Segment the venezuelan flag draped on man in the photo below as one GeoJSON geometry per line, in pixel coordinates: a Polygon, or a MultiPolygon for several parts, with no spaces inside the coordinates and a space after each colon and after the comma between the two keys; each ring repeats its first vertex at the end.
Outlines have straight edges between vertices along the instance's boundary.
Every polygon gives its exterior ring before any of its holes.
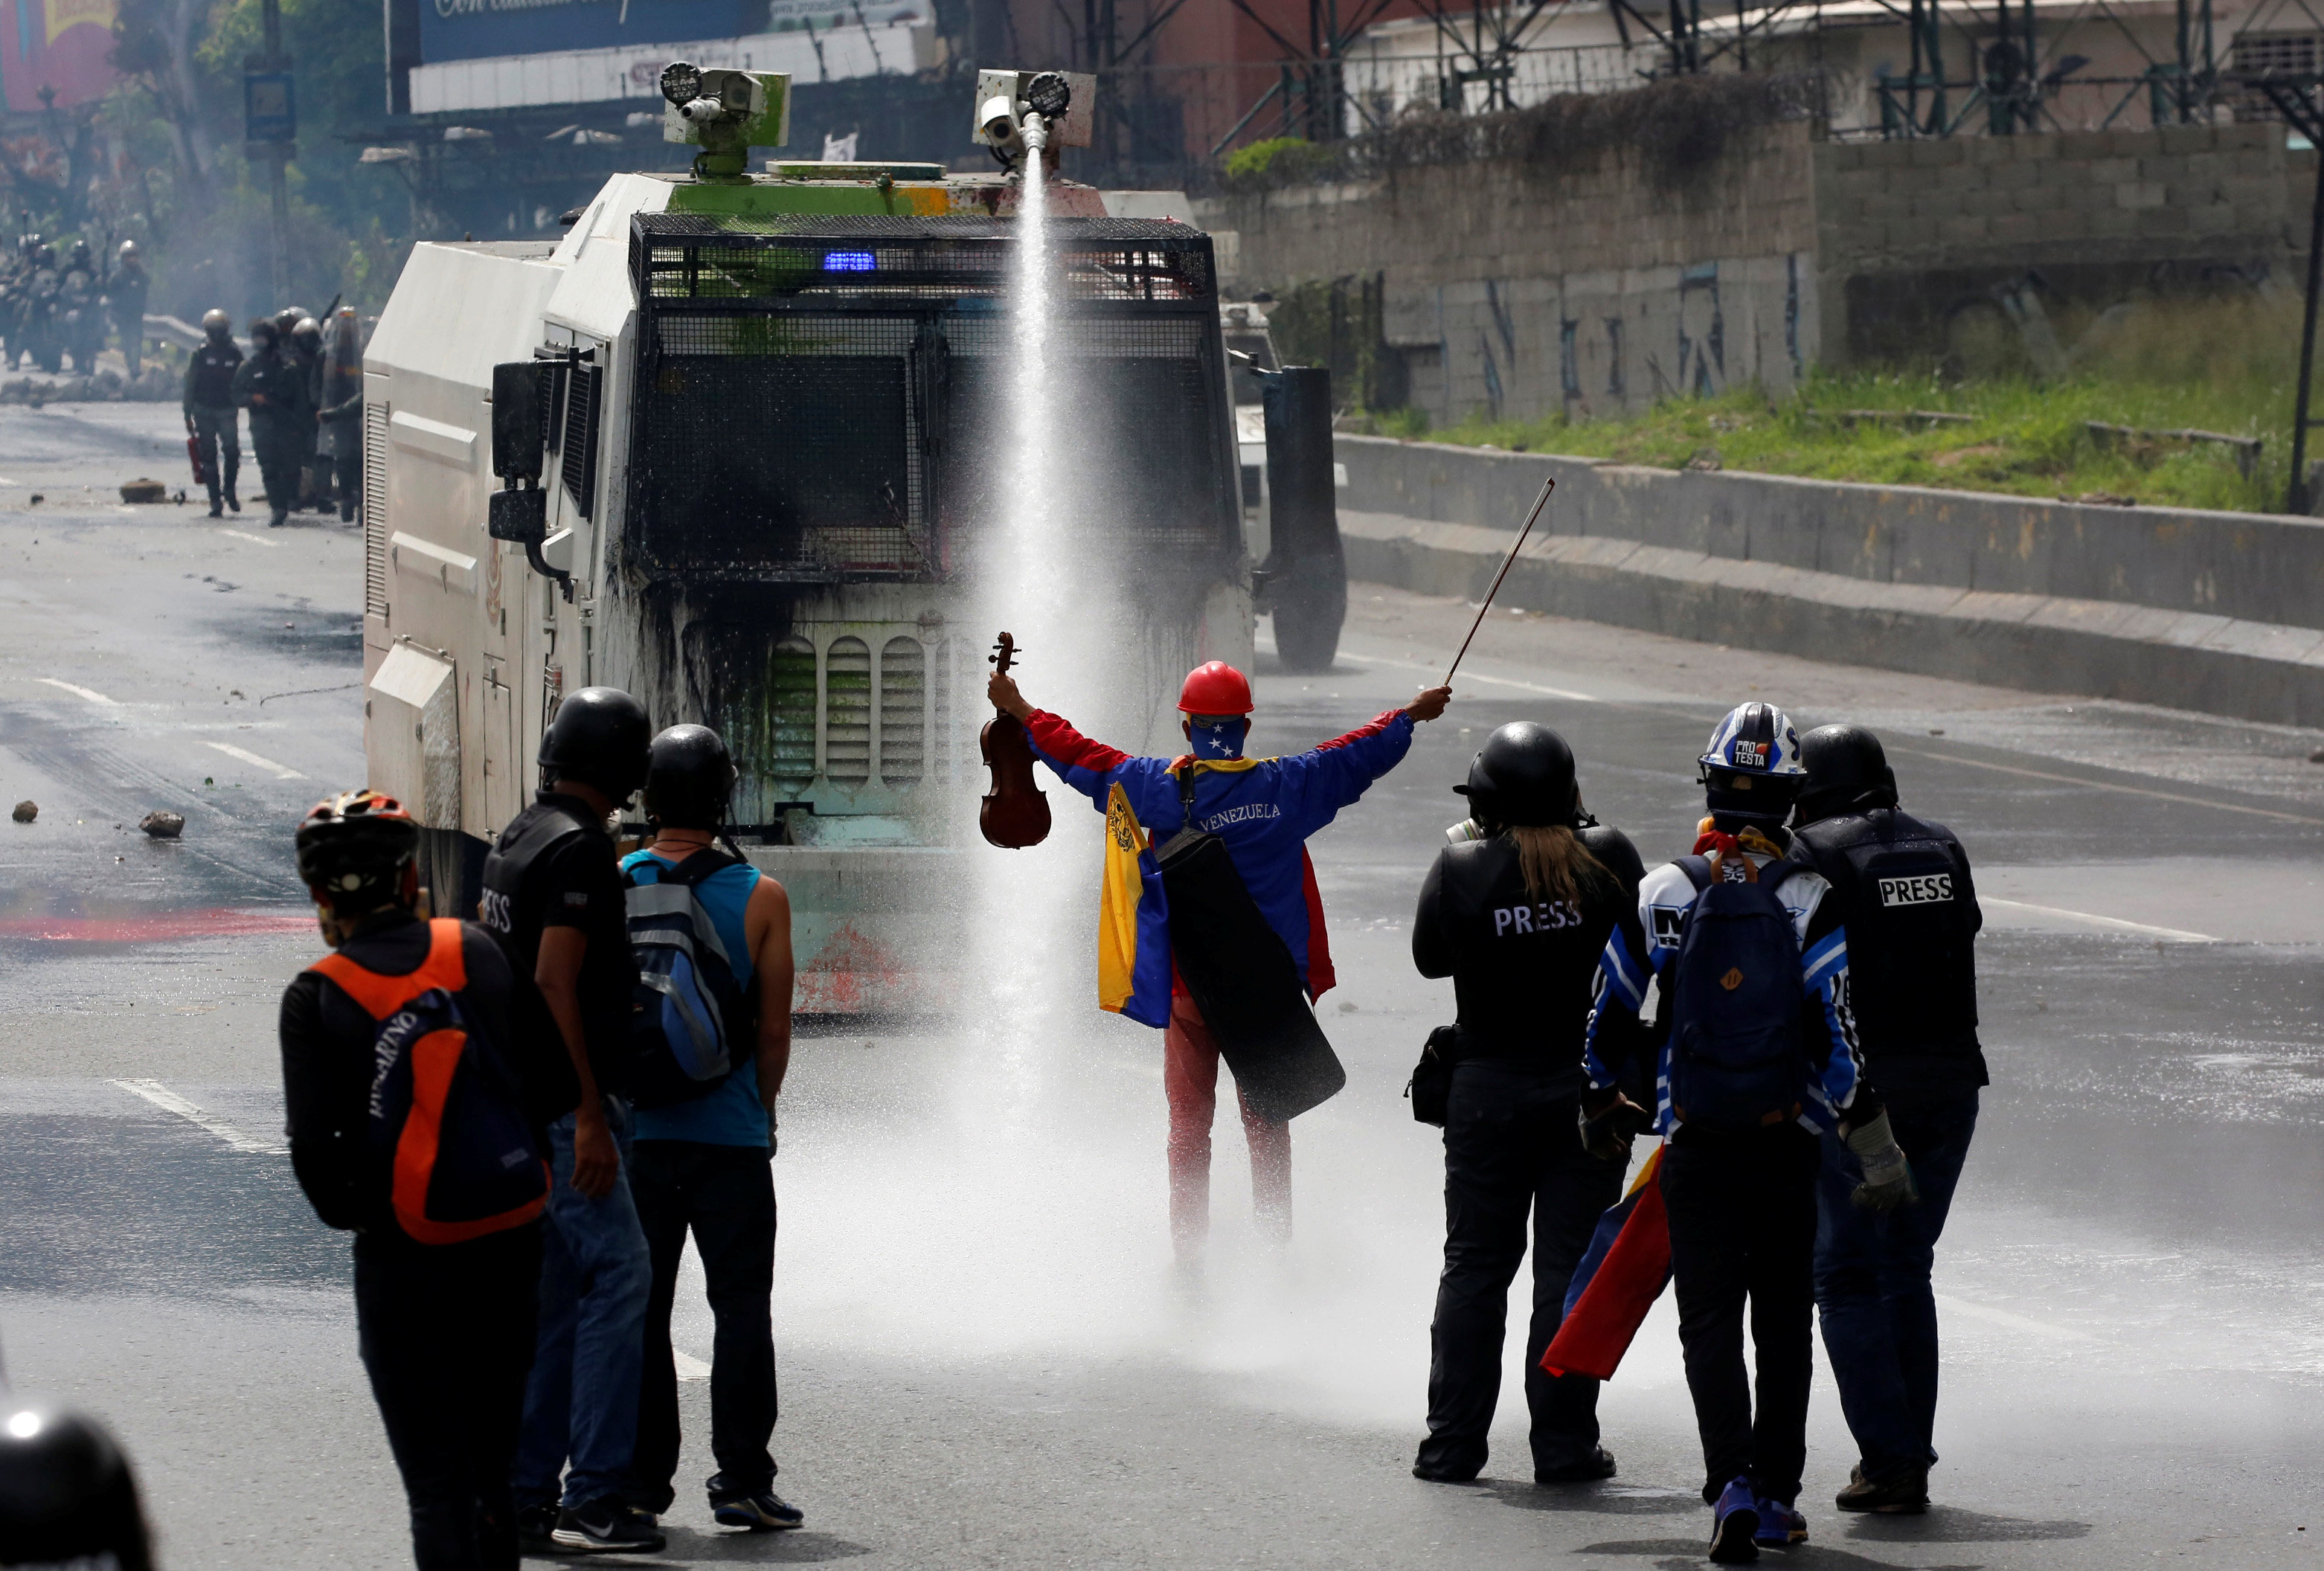
{"type": "MultiPolygon", "coordinates": [[[[1216,660],[1189,673],[1179,703],[1191,752],[1174,758],[1135,757],[1085,737],[1063,718],[1032,707],[1009,675],[996,672],[988,688],[994,705],[1024,724],[1036,757],[1108,818],[1099,937],[1101,1004],[1110,1010],[1166,1031],[1165,1087],[1170,1105],[1171,1209],[1174,1238],[1181,1261],[1198,1260],[1207,1234],[1210,1145],[1219,1057],[1218,1043],[1171,963],[1167,904],[1151,845],[1187,825],[1218,836],[1268,927],[1285,945],[1310,1001],[1333,985],[1320,896],[1304,843],[1404,758],[1416,722],[1437,718],[1450,698],[1450,687],[1435,688],[1306,753],[1261,760],[1242,756],[1253,704],[1247,677],[1216,660]]],[[[1287,1237],[1290,1216],[1288,1125],[1257,1116],[1245,1100],[1242,1117],[1251,1150],[1255,1199],[1263,1223],[1287,1237]]]]}

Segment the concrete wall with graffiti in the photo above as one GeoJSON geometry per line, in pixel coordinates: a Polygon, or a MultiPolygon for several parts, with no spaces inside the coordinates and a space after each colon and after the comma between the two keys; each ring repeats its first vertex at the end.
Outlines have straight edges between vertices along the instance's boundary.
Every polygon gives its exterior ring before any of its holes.
{"type": "Polygon", "coordinates": [[[1406,400],[1442,425],[1473,416],[1586,418],[1752,382],[1780,397],[1812,365],[1959,356],[1997,324],[2034,371],[2044,371],[2060,327],[2138,291],[2297,284],[2315,154],[2287,152],[2281,125],[2248,124],[1932,142],[1826,143],[1795,121],[1739,132],[1680,177],[1659,171],[1640,150],[1619,146],[1559,161],[1492,160],[1388,170],[1373,179],[1228,195],[1195,204],[1195,219],[1219,234],[1230,291],[1241,295],[1349,277],[1382,280],[1381,335],[1401,358],[1406,400]]]}

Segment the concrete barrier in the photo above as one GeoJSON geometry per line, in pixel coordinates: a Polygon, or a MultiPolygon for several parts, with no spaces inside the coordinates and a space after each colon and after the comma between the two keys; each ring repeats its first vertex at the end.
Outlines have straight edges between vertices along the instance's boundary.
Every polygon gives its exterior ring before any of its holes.
{"type": "Polygon", "coordinates": [[[1923,583],[2129,603],[2324,629],[2324,521],[2289,516],[2097,505],[1917,487],[1869,485],[1754,474],[1671,471],[1549,455],[1342,436],[1334,446],[1350,475],[1342,503],[1361,510],[1422,519],[1515,528],[1547,475],[1559,482],[1545,524],[1553,533],[1631,540],[1738,560],[1765,561],[1877,583],[1923,583]]]}
{"type": "Polygon", "coordinates": [[[1509,605],[1700,639],[2033,690],[2107,696],[2280,723],[2324,727],[2324,523],[2282,517],[2046,503],[2016,498],[1734,474],[1648,470],[1581,460],[1342,436],[1337,448],[1350,473],[1341,519],[1351,576],[1436,593],[1480,594],[1545,474],[1558,478],[1557,499],[1500,593],[1509,605]]]}

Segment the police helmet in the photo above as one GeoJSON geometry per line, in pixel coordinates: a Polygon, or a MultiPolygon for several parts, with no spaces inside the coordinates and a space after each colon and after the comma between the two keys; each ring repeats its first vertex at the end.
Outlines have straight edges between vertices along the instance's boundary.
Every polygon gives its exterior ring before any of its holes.
{"type": "Polygon", "coordinates": [[[538,759],[546,782],[566,777],[595,787],[617,805],[627,803],[645,781],[651,725],[643,706],[629,694],[613,687],[595,686],[580,689],[563,699],[542,740],[538,759]]]}
{"type": "Polygon", "coordinates": [[[1579,806],[1575,758],[1568,743],[1554,730],[1534,722],[1513,722],[1495,730],[1472,761],[1466,783],[1452,788],[1469,798],[1480,819],[1504,825],[1543,826],[1575,823],[1579,806]]]}
{"type": "Polygon", "coordinates": [[[276,323],[272,318],[262,317],[253,320],[249,332],[254,346],[272,346],[276,343],[279,334],[276,323]]]}
{"type": "Polygon", "coordinates": [[[311,347],[319,347],[322,331],[320,323],[314,318],[301,317],[291,328],[291,336],[293,340],[311,347]]]}
{"type": "Polygon", "coordinates": [[[0,1553],[8,1564],[117,1566],[122,1571],[151,1571],[150,1547],[134,1476],[123,1453],[101,1426],[86,1418],[0,1394],[0,1553]]]}
{"type": "Polygon", "coordinates": [[[336,910],[359,914],[389,903],[399,892],[404,868],[417,856],[418,825],[396,798],[366,789],[341,793],[317,804],[300,823],[295,836],[298,871],[303,882],[336,910]]]}
{"type": "Polygon", "coordinates": [[[229,335],[231,330],[231,319],[225,308],[214,308],[205,313],[201,320],[201,324],[206,333],[212,338],[222,338],[229,335]]]}
{"type": "Polygon", "coordinates": [[[1705,753],[1699,758],[1700,781],[1705,787],[1709,805],[1714,813],[1750,822],[1779,824],[1787,815],[1805,780],[1795,729],[1787,714],[1772,704],[1752,701],[1730,711],[1714,730],[1705,753]]]}
{"type": "Polygon", "coordinates": [[[1886,761],[1884,748],[1875,734],[1863,727],[1835,723],[1812,730],[1801,738],[1800,749],[1806,779],[1797,803],[1797,822],[1803,825],[1846,812],[1895,807],[1899,797],[1893,771],[1886,761]]]}
{"type": "Polygon", "coordinates": [[[118,249],[118,257],[124,262],[136,259],[140,254],[139,247],[134,240],[124,240],[118,249]]]}
{"type": "Polygon", "coordinates": [[[683,724],[665,729],[650,744],[643,801],[649,816],[665,828],[714,830],[722,826],[738,775],[726,747],[715,730],[697,724],[683,724]]]}

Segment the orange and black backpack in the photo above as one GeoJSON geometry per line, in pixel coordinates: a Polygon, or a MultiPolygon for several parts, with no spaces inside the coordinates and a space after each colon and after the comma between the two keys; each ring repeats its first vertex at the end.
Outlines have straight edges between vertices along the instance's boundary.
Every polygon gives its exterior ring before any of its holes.
{"type": "Polygon", "coordinates": [[[340,988],[376,1023],[369,1100],[369,1141],[375,1194],[383,1192],[400,1229],[423,1245],[455,1244],[525,1225],[542,1213],[550,1179],[501,1046],[483,1034],[462,1004],[466,982],[460,922],[434,919],[428,957],[405,976],[375,974],[340,952],[326,956],[309,968],[340,988]]]}

